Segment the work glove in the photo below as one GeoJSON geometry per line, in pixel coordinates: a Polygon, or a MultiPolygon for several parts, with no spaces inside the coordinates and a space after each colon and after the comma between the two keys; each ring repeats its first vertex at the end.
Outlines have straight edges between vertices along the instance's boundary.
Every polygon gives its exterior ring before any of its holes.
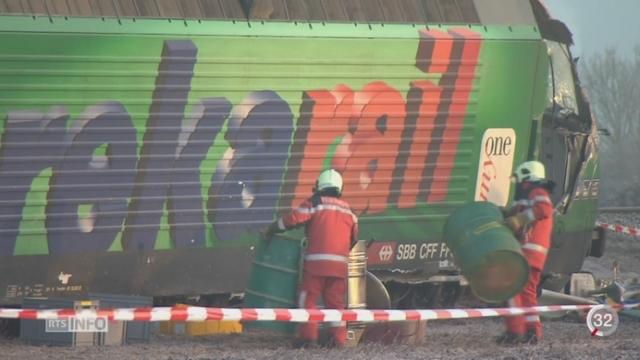
{"type": "Polygon", "coordinates": [[[515,214],[517,215],[510,216],[506,218],[505,217],[504,225],[510,229],[514,234],[520,234],[522,230],[527,223],[526,215],[522,214],[515,214]]]}
{"type": "Polygon", "coordinates": [[[278,226],[276,221],[267,227],[260,231],[261,236],[263,241],[265,241],[268,247],[270,244],[274,234],[279,231],[278,230],[278,226]]]}
{"type": "Polygon", "coordinates": [[[262,240],[266,241],[268,245],[270,242],[271,244],[271,239],[273,238],[273,234],[275,234],[275,232],[273,230],[273,224],[272,224],[259,231],[261,236],[262,236],[262,240]]]}
{"type": "Polygon", "coordinates": [[[511,209],[507,207],[503,206],[499,206],[498,208],[500,211],[504,219],[510,216],[511,214],[511,209]]]}

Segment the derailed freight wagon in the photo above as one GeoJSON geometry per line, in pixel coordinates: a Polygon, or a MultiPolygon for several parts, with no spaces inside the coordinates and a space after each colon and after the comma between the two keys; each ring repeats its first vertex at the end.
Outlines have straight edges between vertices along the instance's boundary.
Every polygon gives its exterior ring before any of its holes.
{"type": "Polygon", "coordinates": [[[331,166],[341,171],[345,180],[344,194],[360,218],[361,238],[374,240],[368,251],[369,268],[385,281],[394,294],[402,292],[418,306],[429,306],[436,283],[458,284],[459,273],[441,237],[445,219],[458,205],[482,199],[502,205],[508,203],[512,166],[527,159],[543,160],[552,179],[558,183],[554,239],[545,274],[546,286],[560,288],[602,239],[592,243],[598,191],[596,129],[578,82],[569,49],[570,34],[562,24],[550,19],[538,0],[463,0],[331,1],[305,0],[61,1],[0,1],[0,176],[0,304],[17,304],[24,296],[68,296],[89,292],[151,295],[155,297],[226,294],[244,291],[259,230],[308,196],[319,171],[331,166]]]}

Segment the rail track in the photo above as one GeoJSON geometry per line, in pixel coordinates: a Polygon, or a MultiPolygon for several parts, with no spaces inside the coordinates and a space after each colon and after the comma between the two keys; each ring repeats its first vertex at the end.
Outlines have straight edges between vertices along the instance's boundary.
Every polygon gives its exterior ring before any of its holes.
{"type": "Polygon", "coordinates": [[[625,213],[640,212],[640,207],[602,207],[598,209],[599,212],[604,213],[625,213]]]}

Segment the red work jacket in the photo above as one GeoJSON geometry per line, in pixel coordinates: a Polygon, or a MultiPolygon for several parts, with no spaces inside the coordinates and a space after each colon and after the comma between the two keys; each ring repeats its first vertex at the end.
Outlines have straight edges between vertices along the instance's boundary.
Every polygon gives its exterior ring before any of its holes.
{"type": "Polygon", "coordinates": [[[278,220],[278,226],[280,230],[287,230],[298,226],[305,225],[305,231],[308,244],[304,258],[304,270],[314,275],[346,278],[348,259],[351,244],[357,242],[358,234],[357,218],[346,202],[334,197],[328,197],[312,196],[298,207],[278,220]]]}
{"type": "Polygon", "coordinates": [[[528,220],[527,224],[519,237],[522,247],[523,252],[528,261],[530,266],[540,270],[544,268],[548,250],[550,246],[553,223],[553,217],[554,209],[548,191],[544,188],[530,183],[522,185],[526,187],[531,187],[525,199],[515,200],[512,208],[514,212],[524,214],[528,220]]]}

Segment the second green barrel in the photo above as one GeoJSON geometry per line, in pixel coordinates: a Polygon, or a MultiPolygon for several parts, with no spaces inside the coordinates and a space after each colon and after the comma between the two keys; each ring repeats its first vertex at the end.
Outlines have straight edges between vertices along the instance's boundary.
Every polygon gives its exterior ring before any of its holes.
{"type": "MultiPolygon", "coordinates": [[[[258,241],[254,258],[248,287],[245,291],[245,297],[244,302],[246,308],[297,308],[297,289],[300,271],[302,240],[280,235],[275,235],[268,244],[263,240],[258,241]]],[[[273,322],[254,322],[250,326],[292,333],[295,329],[294,324],[273,322]]]]}
{"type": "Polygon", "coordinates": [[[444,239],[454,256],[455,261],[468,281],[474,293],[480,298],[488,302],[499,302],[507,300],[521,291],[525,285],[529,274],[529,267],[526,259],[523,255],[520,245],[510,230],[503,225],[503,217],[497,206],[488,202],[473,202],[460,207],[451,214],[445,225],[444,232],[444,239]]]}

